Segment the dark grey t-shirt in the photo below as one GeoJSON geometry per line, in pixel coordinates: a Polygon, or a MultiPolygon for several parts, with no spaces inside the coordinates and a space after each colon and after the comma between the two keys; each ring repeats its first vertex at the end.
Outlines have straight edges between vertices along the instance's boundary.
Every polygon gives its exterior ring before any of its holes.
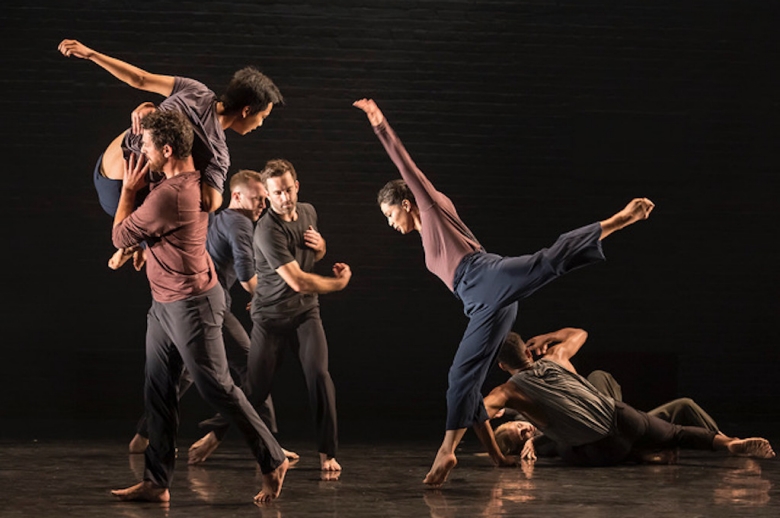
{"type": "Polygon", "coordinates": [[[533,423],[555,442],[562,445],[576,446],[596,441],[609,434],[612,428],[615,405],[614,400],[602,394],[583,377],[564,368],[551,360],[542,359],[535,362],[531,367],[512,376],[511,381],[539,407],[543,409],[547,419],[547,426],[533,423]]]}
{"type": "MultiPolygon", "coordinates": [[[[196,169],[201,171],[202,181],[223,193],[230,164],[230,157],[225,135],[216,113],[217,95],[203,84],[195,80],[181,77],[175,77],[172,93],[158,105],[159,110],[175,110],[185,114],[192,124],[195,135],[192,154],[196,169]]],[[[125,151],[131,151],[139,155],[141,147],[141,136],[128,131],[125,135],[122,146],[125,151]]]]}
{"type": "Polygon", "coordinates": [[[258,282],[252,304],[252,315],[276,318],[293,317],[318,305],[318,294],[303,294],[295,292],[275,270],[293,261],[297,261],[302,271],[310,273],[314,270],[316,252],[304,244],[304,232],[311,226],[317,230],[317,213],[311,204],[298,202],[297,207],[298,217],[296,221],[288,222],[281,219],[273,210],[269,210],[256,224],[253,242],[255,261],[255,270],[258,282]]]}

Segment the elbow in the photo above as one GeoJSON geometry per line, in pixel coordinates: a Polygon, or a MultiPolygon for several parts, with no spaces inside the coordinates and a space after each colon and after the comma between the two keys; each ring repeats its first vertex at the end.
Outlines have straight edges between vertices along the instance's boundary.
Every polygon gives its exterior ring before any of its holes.
{"type": "Polygon", "coordinates": [[[132,87],[137,89],[144,90],[146,85],[148,81],[148,78],[146,74],[138,73],[132,73],[128,80],[128,84],[132,87]]]}

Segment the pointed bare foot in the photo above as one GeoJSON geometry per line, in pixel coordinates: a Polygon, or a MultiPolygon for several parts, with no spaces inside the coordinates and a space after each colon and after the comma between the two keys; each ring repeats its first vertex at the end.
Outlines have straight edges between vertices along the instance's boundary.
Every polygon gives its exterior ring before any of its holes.
{"type": "Polygon", "coordinates": [[[430,470],[423,481],[424,483],[433,487],[439,487],[446,481],[449,474],[457,464],[457,459],[454,453],[444,453],[439,451],[430,470]]]}
{"type": "Polygon", "coordinates": [[[282,450],[286,458],[290,460],[296,460],[300,459],[300,455],[295,452],[287,450],[283,448],[282,449],[282,450]]]}
{"type": "Polygon", "coordinates": [[[136,433],[129,444],[129,454],[140,454],[144,453],[149,443],[148,438],[142,436],[136,433]]]}
{"type": "Polygon", "coordinates": [[[123,265],[131,258],[133,257],[133,250],[120,249],[116,250],[109,260],[108,265],[110,269],[115,270],[119,269],[123,265]]]}
{"type": "Polygon", "coordinates": [[[188,464],[192,465],[204,462],[216,449],[220,443],[214,432],[210,432],[191,445],[188,451],[188,464]]]}
{"type": "Polygon", "coordinates": [[[341,471],[342,469],[339,463],[332,457],[328,457],[325,453],[320,453],[321,471],[341,471]]]}
{"type": "Polygon", "coordinates": [[[254,503],[259,504],[267,503],[274,499],[276,499],[280,494],[286,473],[289,467],[289,462],[286,458],[283,463],[273,471],[267,474],[262,474],[262,489],[254,498],[254,503]]]}
{"type": "Polygon", "coordinates": [[[766,459],[774,458],[775,454],[769,442],[765,438],[753,437],[755,438],[739,439],[735,439],[728,444],[728,451],[733,454],[743,456],[766,459]]]}
{"type": "Polygon", "coordinates": [[[153,484],[149,481],[143,481],[135,485],[125,489],[115,490],[110,491],[112,495],[123,501],[167,502],[170,502],[170,494],[168,488],[159,487],[153,484]]]}

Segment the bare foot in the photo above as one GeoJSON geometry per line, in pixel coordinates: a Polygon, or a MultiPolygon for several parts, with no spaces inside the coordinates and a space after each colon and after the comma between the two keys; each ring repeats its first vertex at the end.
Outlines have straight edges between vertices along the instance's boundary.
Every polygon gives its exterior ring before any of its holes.
{"type": "Polygon", "coordinates": [[[283,448],[282,449],[282,450],[286,458],[290,460],[296,460],[300,459],[300,455],[295,452],[287,450],[283,448]]]}
{"type": "Polygon", "coordinates": [[[321,469],[323,471],[341,471],[342,469],[339,463],[332,457],[328,457],[325,453],[320,453],[321,469]]]}
{"type": "Polygon", "coordinates": [[[424,483],[434,487],[439,487],[446,481],[449,474],[457,464],[457,459],[454,453],[444,453],[439,451],[430,470],[423,481],[424,483]]]}
{"type": "Polygon", "coordinates": [[[108,262],[108,266],[113,270],[117,270],[123,265],[131,258],[133,257],[133,250],[127,251],[124,249],[120,248],[112,255],[108,262]]]}
{"type": "Polygon", "coordinates": [[[149,443],[148,438],[142,436],[136,433],[129,444],[129,454],[140,454],[144,453],[149,443]]]}
{"type": "Polygon", "coordinates": [[[740,439],[736,439],[730,442],[727,447],[729,452],[735,455],[745,456],[764,459],[775,458],[775,453],[767,439],[755,437],[754,438],[740,439]]]}
{"type": "Polygon", "coordinates": [[[273,471],[267,474],[262,474],[262,489],[254,498],[254,502],[257,504],[262,504],[267,503],[279,496],[286,473],[289,467],[289,462],[286,458],[283,463],[273,471]]]}
{"type": "Polygon", "coordinates": [[[191,445],[188,451],[188,464],[192,465],[204,462],[216,449],[220,443],[214,432],[210,432],[191,445]]]}
{"type": "Polygon", "coordinates": [[[170,494],[168,489],[156,486],[149,481],[143,481],[135,485],[125,489],[115,490],[110,491],[112,495],[123,501],[167,502],[170,502],[170,494]]]}

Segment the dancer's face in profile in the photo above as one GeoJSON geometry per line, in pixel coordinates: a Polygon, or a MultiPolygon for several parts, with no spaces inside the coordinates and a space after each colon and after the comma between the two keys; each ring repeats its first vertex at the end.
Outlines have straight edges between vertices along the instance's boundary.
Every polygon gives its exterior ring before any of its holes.
{"type": "Polygon", "coordinates": [[[267,193],[265,188],[261,182],[250,180],[245,184],[240,186],[232,195],[236,200],[237,208],[247,215],[253,221],[257,221],[262,214],[266,206],[267,193]]]}
{"type": "Polygon", "coordinates": [[[170,149],[167,145],[160,149],[156,148],[151,137],[150,131],[145,129],[142,135],[142,143],[141,152],[145,157],[150,166],[150,170],[156,172],[161,172],[167,160],[166,154],[166,148],[168,148],[168,154],[171,154],[170,149]]]}
{"type": "MultiPolygon", "coordinates": [[[[245,135],[258,128],[262,125],[264,121],[270,114],[274,105],[270,102],[266,109],[251,115],[248,114],[241,118],[236,120],[231,126],[232,129],[241,135],[245,135]]],[[[244,110],[248,110],[247,106],[244,110]]]]}
{"type": "Polygon", "coordinates": [[[414,220],[411,214],[411,206],[406,199],[402,204],[390,204],[384,201],[380,205],[380,209],[387,219],[388,225],[404,235],[415,230],[414,220]]]}

